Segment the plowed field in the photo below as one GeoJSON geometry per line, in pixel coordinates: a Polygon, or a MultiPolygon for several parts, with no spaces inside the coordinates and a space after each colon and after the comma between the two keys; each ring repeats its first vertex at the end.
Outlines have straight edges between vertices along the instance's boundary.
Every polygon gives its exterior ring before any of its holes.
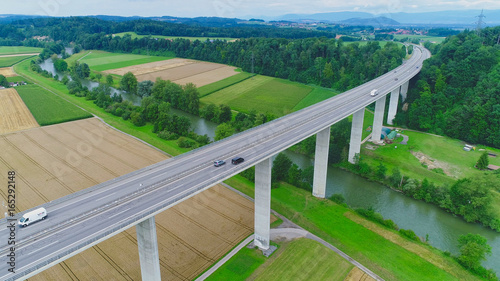
{"type": "Polygon", "coordinates": [[[22,100],[15,89],[10,88],[6,89],[0,90],[0,134],[3,134],[17,131],[36,127],[40,127],[22,100]]]}
{"type": "MultiPolygon", "coordinates": [[[[0,181],[7,182],[6,176],[8,170],[15,170],[16,174],[18,211],[24,210],[163,160],[167,158],[163,153],[106,126],[97,119],[93,118],[18,132],[0,136],[0,181]]],[[[221,186],[215,186],[156,216],[156,220],[162,280],[192,280],[242,240],[253,232],[253,203],[221,186]]],[[[140,280],[141,277],[135,228],[131,228],[37,275],[29,280],[140,280]]],[[[6,200],[6,189],[0,189],[0,195],[6,200]]]]}
{"type": "Polygon", "coordinates": [[[13,71],[12,67],[6,67],[4,68],[0,68],[0,75],[2,75],[6,77],[13,77],[18,75],[13,71]]]}
{"type": "Polygon", "coordinates": [[[138,81],[142,81],[149,80],[154,81],[158,78],[171,81],[183,85],[188,83],[192,83],[199,87],[218,81],[239,73],[234,70],[237,68],[221,64],[198,61],[186,59],[175,58],[168,60],[143,64],[106,71],[104,73],[123,75],[128,72],[132,72],[137,77],[138,81]]]}

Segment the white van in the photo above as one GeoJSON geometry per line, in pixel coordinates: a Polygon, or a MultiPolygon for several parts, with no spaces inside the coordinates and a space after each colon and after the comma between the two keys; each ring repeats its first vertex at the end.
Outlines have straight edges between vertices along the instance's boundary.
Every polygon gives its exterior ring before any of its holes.
{"type": "Polygon", "coordinates": [[[373,89],[370,94],[372,96],[376,96],[378,94],[378,90],[377,89],[373,89]]]}
{"type": "Polygon", "coordinates": [[[28,225],[40,220],[43,220],[47,217],[47,213],[46,209],[42,207],[32,211],[25,214],[19,219],[18,224],[22,227],[28,226],[28,225]]]}

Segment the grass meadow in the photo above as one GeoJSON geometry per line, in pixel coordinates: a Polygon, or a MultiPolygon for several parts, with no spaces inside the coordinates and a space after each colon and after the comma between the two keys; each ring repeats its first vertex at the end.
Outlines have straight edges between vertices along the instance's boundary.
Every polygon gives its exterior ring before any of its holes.
{"type": "Polygon", "coordinates": [[[312,240],[303,238],[290,242],[283,242],[279,243],[279,248],[269,259],[263,256],[260,250],[256,249],[243,248],[234,256],[206,280],[247,280],[248,277],[251,280],[322,280],[343,281],[354,266],[329,249],[317,242],[312,240]]]}
{"type": "MultiPolygon", "coordinates": [[[[452,258],[425,244],[403,239],[403,243],[397,244],[351,220],[345,215],[358,216],[352,211],[329,200],[315,198],[310,192],[294,187],[288,184],[280,184],[278,188],[272,188],[271,205],[272,209],[283,215],[304,228],[332,244],[386,280],[481,280],[466,271],[452,258]],[[427,249],[425,256],[421,256],[412,250],[419,247],[427,249]]],[[[254,193],[253,183],[239,176],[235,176],[225,182],[252,197],[254,193]]],[[[387,231],[391,230],[377,226],[387,231]]],[[[284,270],[290,270],[289,265],[284,270]]]]}
{"type": "Polygon", "coordinates": [[[122,37],[126,35],[126,34],[130,34],[132,39],[138,38],[140,39],[149,36],[153,38],[170,39],[178,39],[176,38],[188,39],[192,41],[198,40],[202,41],[211,40],[225,40],[229,41],[236,40],[236,38],[218,37],[196,37],[176,36],[172,36],[152,35],[138,35],[137,33],[133,32],[124,32],[115,34],[113,35],[122,37]]]}
{"type": "Polygon", "coordinates": [[[38,123],[42,126],[55,124],[92,117],[91,114],[62,99],[58,96],[44,89],[37,85],[24,85],[26,86],[15,87],[24,102],[31,112],[38,123]]]}
{"type": "Polygon", "coordinates": [[[0,46],[0,55],[22,54],[37,53],[43,52],[41,51],[44,49],[40,48],[33,47],[15,46],[0,46]]]}
{"type": "Polygon", "coordinates": [[[202,97],[206,96],[223,89],[241,82],[253,76],[254,75],[246,72],[242,72],[240,73],[221,80],[198,88],[199,93],[201,98],[202,97]]]}
{"type": "Polygon", "coordinates": [[[150,56],[130,54],[114,53],[105,52],[105,51],[92,50],[90,51],[84,51],[67,59],[68,64],[69,64],[78,59],[80,63],[84,63],[88,64],[92,71],[103,71],[142,64],[159,61],[166,60],[173,58],[174,56],[170,57],[150,56]]]}
{"type": "Polygon", "coordinates": [[[294,107],[310,93],[313,89],[312,87],[298,83],[292,82],[286,80],[258,75],[251,78],[211,94],[202,98],[201,102],[205,104],[211,103],[216,104],[227,104],[233,109],[242,112],[249,112],[253,110],[264,113],[271,113],[280,116],[293,112],[294,107]]]}
{"type": "Polygon", "coordinates": [[[17,63],[29,58],[34,57],[33,55],[29,55],[27,56],[22,56],[4,57],[0,57],[0,67],[8,67],[12,66],[17,63]]]}
{"type": "Polygon", "coordinates": [[[394,35],[394,38],[399,40],[405,38],[409,38],[409,40],[418,39],[422,41],[428,41],[432,43],[442,43],[445,39],[447,37],[440,37],[421,35],[404,35],[396,34],[398,35],[394,35]]]}

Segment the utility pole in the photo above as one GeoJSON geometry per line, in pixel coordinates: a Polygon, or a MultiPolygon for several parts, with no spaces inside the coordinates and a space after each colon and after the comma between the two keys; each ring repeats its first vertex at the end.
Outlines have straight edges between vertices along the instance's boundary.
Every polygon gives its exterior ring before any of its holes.
{"type": "Polygon", "coordinates": [[[484,22],[483,23],[483,18],[487,17],[485,15],[484,17],[483,11],[482,9],[480,16],[479,14],[479,16],[475,16],[479,18],[477,22],[476,31],[477,35],[480,36],[481,36],[481,32],[482,26],[484,22]]]}
{"type": "Polygon", "coordinates": [[[500,45],[500,33],[497,40],[497,45],[500,45]]]}

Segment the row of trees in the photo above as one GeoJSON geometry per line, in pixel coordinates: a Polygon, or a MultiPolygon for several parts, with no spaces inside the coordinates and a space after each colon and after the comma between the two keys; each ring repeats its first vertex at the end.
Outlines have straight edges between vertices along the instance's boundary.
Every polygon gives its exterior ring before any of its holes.
{"type": "Polygon", "coordinates": [[[500,148],[500,49],[497,41],[500,27],[484,29],[480,36],[471,31],[465,31],[457,35],[447,38],[444,43],[436,48],[435,53],[430,59],[426,60],[419,79],[411,86],[407,101],[410,107],[407,111],[399,110],[395,120],[398,125],[405,125],[411,128],[443,135],[473,143],[477,143],[500,148]]]}

